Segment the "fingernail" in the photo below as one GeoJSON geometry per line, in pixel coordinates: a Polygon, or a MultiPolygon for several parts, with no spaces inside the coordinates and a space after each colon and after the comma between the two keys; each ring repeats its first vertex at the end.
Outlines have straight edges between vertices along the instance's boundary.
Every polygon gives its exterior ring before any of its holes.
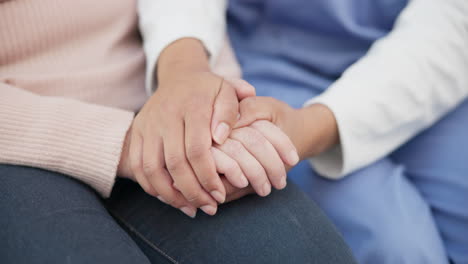
{"type": "Polygon", "coordinates": [[[288,159],[289,165],[294,165],[298,163],[299,159],[299,157],[296,151],[292,150],[291,151],[288,156],[288,159]]]}
{"type": "Polygon", "coordinates": [[[282,178],[280,182],[280,189],[284,189],[286,186],[287,185],[286,176],[282,177],[282,178]]]}
{"type": "Polygon", "coordinates": [[[168,203],[160,196],[157,196],[158,199],[162,202],[166,204],[168,203]]]}
{"type": "Polygon", "coordinates": [[[226,123],[222,122],[216,128],[214,134],[214,140],[218,143],[220,144],[224,142],[228,136],[229,131],[229,127],[226,123]]]}
{"type": "Polygon", "coordinates": [[[206,205],[199,208],[204,212],[209,215],[215,215],[217,210],[216,207],[215,207],[211,205],[206,205]]]}
{"type": "Polygon", "coordinates": [[[195,218],[196,214],[196,209],[195,209],[188,207],[181,207],[180,209],[183,213],[192,218],[195,218]]]}
{"type": "Polygon", "coordinates": [[[265,196],[269,195],[271,191],[271,187],[269,183],[267,181],[263,186],[262,188],[263,196],[265,196]]]}
{"type": "Polygon", "coordinates": [[[218,191],[215,190],[215,191],[210,192],[211,195],[217,202],[222,203],[225,201],[225,197],[218,191]]]}
{"type": "Polygon", "coordinates": [[[240,178],[241,184],[241,188],[243,188],[247,187],[249,183],[247,179],[244,174],[241,174],[240,178]]]}

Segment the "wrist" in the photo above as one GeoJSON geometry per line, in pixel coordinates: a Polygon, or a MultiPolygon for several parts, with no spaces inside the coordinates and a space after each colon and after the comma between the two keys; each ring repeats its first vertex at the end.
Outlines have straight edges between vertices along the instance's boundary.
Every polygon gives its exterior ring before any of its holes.
{"type": "Polygon", "coordinates": [[[322,104],[315,104],[302,108],[298,110],[298,115],[302,121],[302,135],[299,136],[301,140],[300,147],[298,150],[300,158],[303,159],[315,156],[326,151],[339,143],[339,134],[337,122],[332,111],[326,106],[322,104]]]}
{"type": "Polygon", "coordinates": [[[131,171],[130,165],[128,157],[129,155],[130,135],[131,134],[130,129],[129,129],[126,134],[124,141],[122,145],[122,151],[121,151],[119,163],[117,169],[117,176],[124,178],[126,178],[133,179],[133,175],[131,171]]]}
{"type": "Polygon", "coordinates": [[[179,77],[188,72],[193,72],[210,71],[210,67],[207,53],[201,41],[193,38],[184,38],[176,41],[171,44],[163,50],[159,58],[156,74],[157,74],[157,79],[161,82],[174,77],[179,77]]]}

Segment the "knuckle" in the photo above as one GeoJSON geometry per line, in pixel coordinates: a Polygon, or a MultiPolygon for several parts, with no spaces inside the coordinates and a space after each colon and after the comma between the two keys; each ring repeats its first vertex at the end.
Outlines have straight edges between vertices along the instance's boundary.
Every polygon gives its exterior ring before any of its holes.
{"type": "Polygon", "coordinates": [[[145,174],[146,175],[151,176],[157,173],[158,166],[155,162],[151,161],[144,161],[143,166],[143,171],[145,174]]]}
{"type": "Polygon", "coordinates": [[[264,182],[266,178],[266,174],[263,170],[259,169],[255,169],[248,177],[250,181],[254,184],[258,184],[258,185],[264,182]]]}
{"type": "Polygon", "coordinates": [[[242,144],[242,143],[238,142],[240,141],[234,140],[230,140],[229,143],[229,147],[231,152],[236,153],[240,153],[243,149],[244,148],[242,144]]]}
{"type": "Polygon", "coordinates": [[[201,198],[202,200],[201,194],[198,192],[190,192],[185,195],[185,196],[188,202],[194,204],[194,203],[197,204],[201,203],[201,198]]]}
{"type": "Polygon", "coordinates": [[[226,106],[223,110],[223,115],[225,115],[227,117],[234,119],[233,121],[235,121],[235,117],[236,119],[239,112],[238,104],[234,103],[230,103],[226,105],[226,106]]]}
{"type": "Polygon", "coordinates": [[[196,144],[192,144],[187,147],[186,152],[187,158],[190,160],[197,160],[205,156],[208,151],[209,151],[209,147],[208,147],[203,144],[198,143],[196,144]]]}
{"type": "Polygon", "coordinates": [[[205,178],[201,180],[201,183],[204,188],[210,191],[211,190],[215,189],[217,186],[217,179],[214,177],[205,177],[205,178]]]}
{"type": "Polygon", "coordinates": [[[203,191],[199,185],[195,186],[191,184],[180,184],[182,185],[178,185],[180,191],[183,197],[184,198],[191,204],[195,206],[200,205],[203,201],[204,196],[203,195],[203,191]]]}
{"type": "Polygon", "coordinates": [[[267,142],[265,138],[260,133],[255,130],[250,128],[246,128],[247,135],[246,135],[245,139],[249,145],[250,145],[253,147],[260,147],[264,146],[267,142]]]}
{"type": "Polygon", "coordinates": [[[224,96],[216,98],[215,107],[223,112],[223,114],[235,114],[237,115],[239,108],[239,104],[235,91],[231,94],[225,94],[224,96]]]}
{"type": "Polygon", "coordinates": [[[225,173],[231,175],[236,176],[240,172],[239,168],[235,163],[231,163],[227,165],[226,166],[225,171],[227,172],[225,173]]]}
{"type": "Polygon", "coordinates": [[[130,168],[133,173],[139,173],[141,168],[140,169],[140,165],[139,163],[134,161],[130,161],[130,168]]]}
{"type": "Polygon", "coordinates": [[[224,174],[227,174],[235,176],[238,174],[240,174],[240,168],[238,164],[235,161],[231,160],[230,160],[225,163],[223,168],[224,174]]]}
{"type": "Polygon", "coordinates": [[[170,155],[166,157],[166,166],[168,170],[173,172],[174,171],[178,171],[182,164],[183,160],[180,156],[172,155],[170,155]]]}
{"type": "MultiPolygon", "coordinates": [[[[198,116],[198,119],[203,120],[211,120],[211,111],[208,111],[210,110],[200,106],[197,106],[197,108],[193,110],[194,115],[198,116]]],[[[204,105],[209,105],[213,103],[208,103],[201,104],[204,105]]]]}

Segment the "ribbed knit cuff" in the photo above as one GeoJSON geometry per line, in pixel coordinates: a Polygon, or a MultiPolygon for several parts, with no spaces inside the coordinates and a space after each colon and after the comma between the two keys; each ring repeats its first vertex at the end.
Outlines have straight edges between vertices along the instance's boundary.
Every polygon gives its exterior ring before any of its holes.
{"type": "Polygon", "coordinates": [[[0,84],[1,95],[0,100],[0,163],[30,166],[60,172],[73,177],[91,186],[104,197],[108,197],[111,192],[115,179],[123,143],[127,131],[133,119],[133,113],[117,109],[85,103],[80,101],[62,98],[40,96],[6,85],[0,84]]]}

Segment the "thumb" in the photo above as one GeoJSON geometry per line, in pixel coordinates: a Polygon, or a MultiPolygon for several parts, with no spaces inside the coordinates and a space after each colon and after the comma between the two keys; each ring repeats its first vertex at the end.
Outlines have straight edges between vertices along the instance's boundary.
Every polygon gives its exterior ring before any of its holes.
{"type": "Polygon", "coordinates": [[[215,100],[214,104],[214,108],[213,112],[211,125],[212,137],[215,142],[222,145],[229,135],[232,129],[236,123],[238,119],[239,111],[239,104],[236,92],[233,85],[229,82],[223,80],[220,90],[215,100]]]}
{"type": "Polygon", "coordinates": [[[239,103],[239,107],[240,117],[234,128],[244,127],[249,125],[258,120],[266,120],[272,122],[273,120],[273,105],[274,101],[271,98],[267,97],[253,96],[255,97],[249,97],[244,99],[239,103]]]}
{"type": "Polygon", "coordinates": [[[245,98],[255,96],[256,94],[255,88],[251,84],[246,81],[242,79],[236,78],[226,78],[225,81],[226,81],[231,85],[232,85],[236,92],[239,101],[243,100],[245,98]]]}

